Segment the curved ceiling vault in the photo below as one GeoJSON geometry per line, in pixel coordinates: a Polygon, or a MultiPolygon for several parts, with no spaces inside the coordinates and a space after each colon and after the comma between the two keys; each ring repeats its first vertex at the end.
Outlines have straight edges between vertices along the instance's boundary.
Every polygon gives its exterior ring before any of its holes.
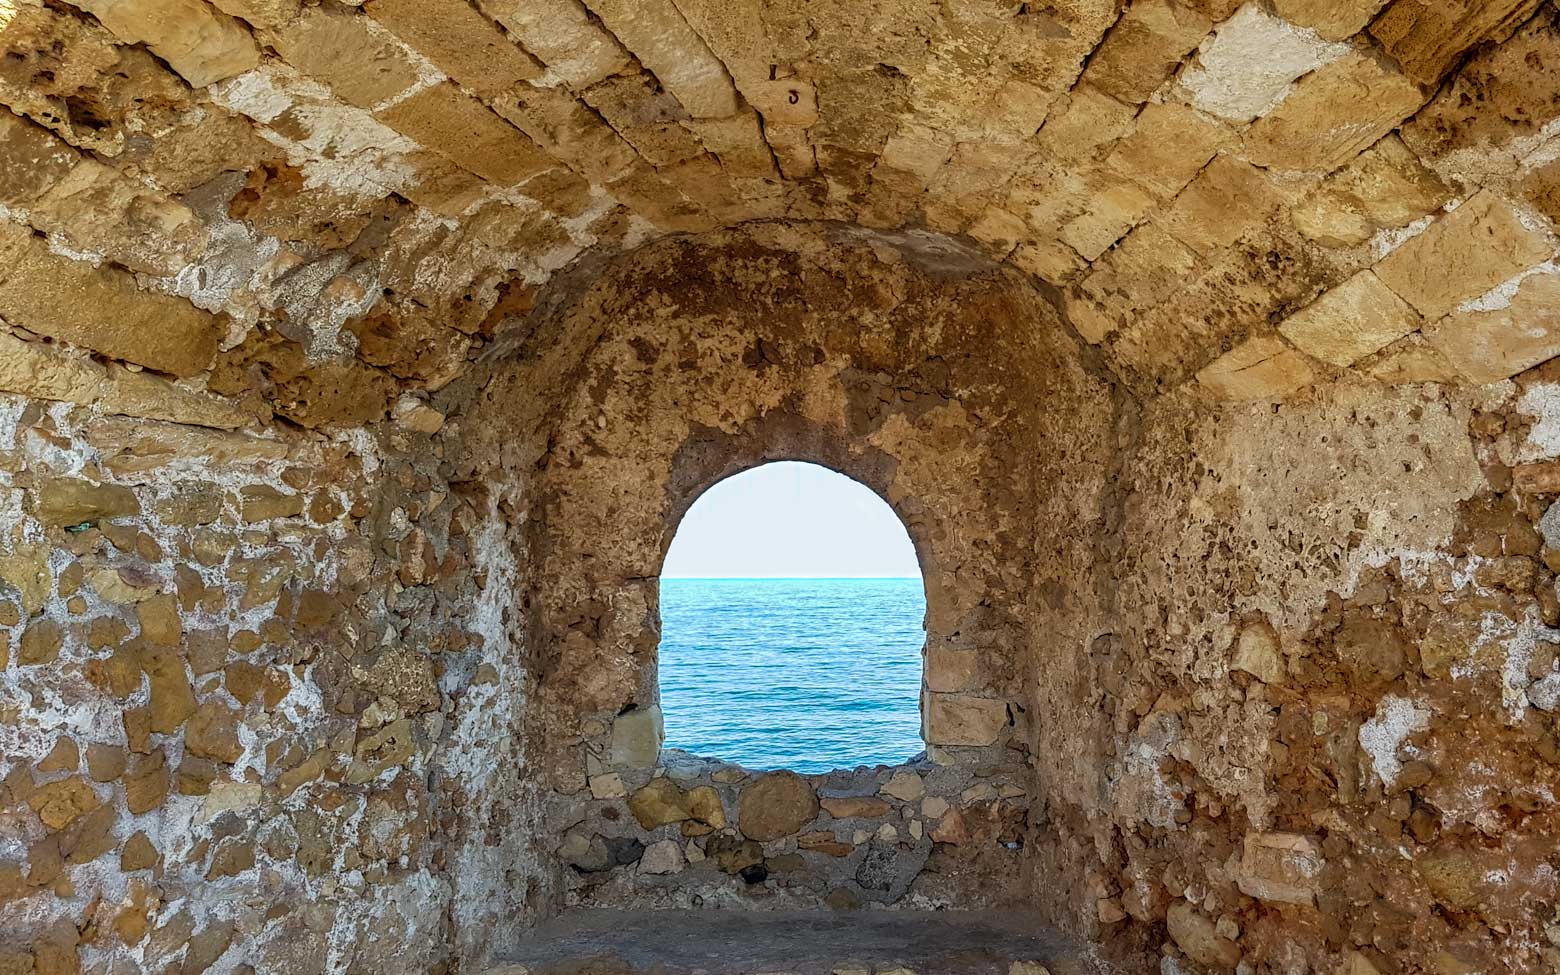
{"type": "Polygon", "coordinates": [[[1001,2],[997,0],[370,0],[356,4],[291,0],[2,0],[0,13],[0,281],[0,389],[224,428],[283,419],[308,428],[348,426],[407,410],[463,373],[504,324],[526,315],[549,276],[585,252],[753,220],[824,220],[961,235],[1047,284],[1073,326],[1138,393],[1193,383],[1232,400],[1284,396],[1348,370],[1386,382],[1500,380],[1555,355],[1560,171],[1560,9],[1539,0],[1271,0],[1001,2]]]}

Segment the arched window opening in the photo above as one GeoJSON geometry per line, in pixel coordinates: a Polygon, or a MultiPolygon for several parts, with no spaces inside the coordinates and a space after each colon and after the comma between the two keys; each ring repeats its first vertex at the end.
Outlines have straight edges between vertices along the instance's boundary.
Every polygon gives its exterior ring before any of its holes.
{"type": "Polygon", "coordinates": [[[665,561],[661,581],[660,692],[666,728],[665,746],[758,769],[784,768],[804,773],[908,761],[922,750],[919,707],[925,608],[924,587],[914,548],[902,522],[884,500],[861,483],[817,465],[783,461],[754,468],[717,483],[693,504],[680,524],[665,561]]]}

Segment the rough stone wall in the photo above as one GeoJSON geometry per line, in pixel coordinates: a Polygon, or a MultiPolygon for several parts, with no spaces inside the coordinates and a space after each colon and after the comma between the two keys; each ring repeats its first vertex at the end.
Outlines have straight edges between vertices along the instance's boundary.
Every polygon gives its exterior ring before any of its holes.
{"type": "Polygon", "coordinates": [[[1555,445],[1543,432],[1554,423],[1551,380],[1543,369],[1469,396],[1428,384],[1391,391],[1345,383],[1285,403],[1214,411],[1186,396],[1165,396],[1123,416],[1112,532],[1122,538],[1121,559],[1104,565],[1115,597],[1096,620],[1094,697],[1110,726],[1103,750],[1104,803],[1052,809],[1056,859],[1037,875],[1037,904],[1060,884],[1090,892],[1081,926],[1106,942],[1168,957],[1165,970],[1384,973],[1551,972],[1560,958],[1554,944],[1557,643],[1553,547],[1543,531],[1555,445]]]}
{"type": "Polygon", "coordinates": [[[524,700],[507,622],[517,568],[509,539],[492,531],[491,496],[445,479],[429,433],[396,428],[335,439],[231,434],[7,397],[0,404],[0,581],[0,957],[7,972],[207,971],[334,972],[436,970],[524,894],[528,855],[501,840],[525,832],[525,798],[513,780],[526,755],[504,724],[524,700]]]}
{"type": "MultiPolygon", "coordinates": [[[[527,415],[549,431],[533,508],[534,591],[532,736],[546,751],[550,841],[557,844],[567,903],[616,904],[894,902],[973,905],[1014,900],[1029,793],[1029,670],[1025,614],[1033,581],[1037,499],[1062,490],[1090,495],[1090,472],[1071,461],[1108,437],[1111,409],[1104,382],[1077,363],[1077,341],[1034,287],[963,246],[923,235],[865,233],[845,227],[761,226],[651,245],[611,266],[532,343],[547,351],[531,362],[524,349],[504,355],[467,426],[497,432],[524,429],[527,415]],[[928,597],[923,725],[931,760],[883,795],[894,771],[757,781],[741,770],[682,768],[652,780],[661,736],[656,671],[658,575],[679,520],[701,491],[724,476],[775,458],[811,460],[852,475],[879,492],[904,519],[920,556],[928,597]],[[753,826],[747,789],[771,790],[787,827],[753,826]],[[539,416],[531,404],[549,382],[558,389],[556,410],[539,416]],[[557,349],[583,349],[566,365],[557,349]]],[[[1065,508],[1047,501],[1045,531],[1073,566],[1086,566],[1093,552],[1065,508]]]]}

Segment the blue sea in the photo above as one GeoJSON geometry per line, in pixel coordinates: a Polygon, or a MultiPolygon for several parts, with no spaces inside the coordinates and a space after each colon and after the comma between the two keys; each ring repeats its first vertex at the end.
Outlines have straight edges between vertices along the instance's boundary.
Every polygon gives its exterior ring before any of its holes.
{"type": "Polygon", "coordinates": [[[866,765],[902,763],[923,751],[919,714],[925,600],[921,579],[662,579],[661,588],[660,686],[667,746],[757,769],[783,768],[809,773],[866,765]]]}

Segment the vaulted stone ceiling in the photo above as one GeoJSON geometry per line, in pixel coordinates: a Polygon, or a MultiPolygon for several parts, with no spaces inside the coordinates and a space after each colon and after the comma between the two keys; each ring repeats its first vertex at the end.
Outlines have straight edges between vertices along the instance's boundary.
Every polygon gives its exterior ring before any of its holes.
{"type": "Polygon", "coordinates": [[[1501,380],[1559,353],[1560,8],[1537,0],[1155,0],[1024,3],[971,0],[372,0],[359,4],[289,0],[0,0],[0,294],[0,389],[225,428],[282,418],[309,428],[345,427],[407,411],[463,373],[501,329],[528,314],[551,275],[589,249],[620,250],[655,236],[763,219],[824,220],[961,235],[1046,283],[1075,329],[1140,394],[1193,382],[1222,398],[1282,397],[1350,370],[1385,382],[1501,380]]]}

